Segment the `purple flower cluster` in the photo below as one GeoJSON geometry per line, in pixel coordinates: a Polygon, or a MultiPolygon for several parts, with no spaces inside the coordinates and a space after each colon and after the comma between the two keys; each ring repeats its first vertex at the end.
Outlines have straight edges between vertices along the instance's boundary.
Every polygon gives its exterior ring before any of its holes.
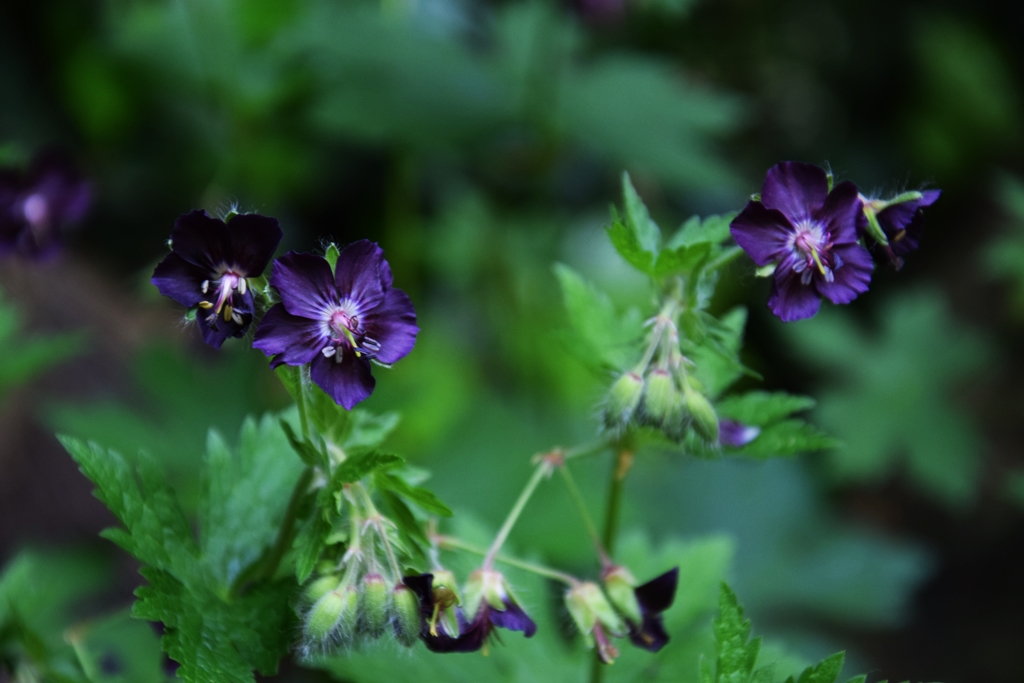
{"type": "Polygon", "coordinates": [[[28,258],[39,259],[53,255],[60,246],[64,230],[80,220],[88,209],[92,194],[88,183],[79,176],[64,159],[51,155],[38,157],[25,172],[9,169],[0,169],[0,254],[15,253],[28,258]]]}
{"type": "MultiPolygon", "coordinates": [[[[267,310],[256,330],[253,345],[272,358],[271,367],[310,365],[312,381],[348,410],[371,394],[375,385],[370,362],[389,365],[406,356],[413,349],[418,331],[415,311],[406,293],[392,286],[393,275],[380,247],[364,239],[342,250],[333,269],[325,257],[312,254],[289,252],[274,263],[270,281],[281,299],[267,310]]],[[[244,337],[258,312],[251,281],[263,274],[283,236],[277,220],[256,214],[231,215],[225,222],[200,211],[194,211],[179,218],[171,235],[171,251],[156,268],[151,280],[161,293],[194,310],[204,341],[218,349],[228,337],[244,337]]]]}
{"type": "Polygon", "coordinates": [[[759,198],[751,201],[731,223],[730,230],[735,240],[760,267],[773,270],[773,283],[768,305],[772,312],[787,322],[811,317],[818,311],[822,296],[836,304],[848,304],[868,289],[873,268],[871,254],[861,242],[866,230],[895,257],[917,249],[921,231],[920,209],[930,205],[938,198],[940,191],[906,193],[889,201],[869,200],[863,197],[853,183],[847,181],[830,188],[830,179],[824,170],[811,164],[790,161],[778,164],[769,170],[759,198]],[[876,219],[882,230],[872,232],[866,228],[876,219]]]}

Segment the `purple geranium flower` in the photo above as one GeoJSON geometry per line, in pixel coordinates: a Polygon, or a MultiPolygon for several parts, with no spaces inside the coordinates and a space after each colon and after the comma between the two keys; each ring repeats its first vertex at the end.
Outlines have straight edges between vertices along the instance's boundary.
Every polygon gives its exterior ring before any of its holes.
{"type": "Polygon", "coordinates": [[[429,650],[440,653],[477,651],[483,646],[486,635],[482,629],[471,629],[457,603],[457,597],[451,589],[443,586],[434,587],[434,574],[426,574],[404,577],[403,583],[415,593],[419,600],[423,622],[420,636],[429,650]]]}
{"type": "Polygon", "coordinates": [[[663,625],[662,613],[672,606],[678,583],[678,566],[669,571],[636,588],[634,592],[639,605],[642,618],[641,623],[636,623],[627,618],[631,641],[637,646],[655,653],[668,642],[669,636],[663,625]]]}
{"type": "Polygon", "coordinates": [[[9,170],[0,170],[0,253],[13,251],[30,258],[43,258],[52,254],[59,248],[63,230],[83,217],[90,203],[91,195],[89,183],[80,178],[61,156],[48,155],[37,158],[25,173],[9,170]]]}
{"type": "Polygon", "coordinates": [[[227,338],[243,336],[252,322],[255,303],[247,280],[262,274],[284,235],[276,219],[256,214],[233,215],[225,222],[212,217],[199,209],[182,216],[176,221],[170,240],[172,250],[156,268],[151,281],[162,294],[191,309],[198,306],[197,319],[204,341],[218,349],[227,338]]]}
{"type": "Polygon", "coordinates": [[[281,302],[267,311],[256,333],[254,347],[273,357],[271,366],[311,364],[311,379],[340,405],[349,410],[370,395],[375,385],[370,366],[371,359],[386,365],[394,363],[407,355],[413,349],[418,331],[415,312],[407,295],[401,290],[392,287],[392,272],[379,246],[366,239],[349,245],[340,253],[333,273],[327,259],[313,254],[289,252],[274,263],[270,283],[280,292],[281,302]]]}
{"type": "Polygon", "coordinates": [[[768,307],[785,322],[812,317],[819,309],[822,295],[837,304],[849,303],[868,288],[873,264],[869,253],[858,241],[857,220],[862,208],[856,185],[848,181],[841,183],[829,192],[827,175],[820,167],[799,162],[783,162],[770,169],[762,188],[760,201],[751,201],[731,223],[730,230],[735,240],[760,267],[775,264],[773,287],[768,307]]]}

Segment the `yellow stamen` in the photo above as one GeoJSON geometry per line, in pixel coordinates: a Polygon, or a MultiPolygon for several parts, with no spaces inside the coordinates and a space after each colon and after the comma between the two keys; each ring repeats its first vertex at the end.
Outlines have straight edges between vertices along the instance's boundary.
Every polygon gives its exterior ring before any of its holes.
{"type": "Polygon", "coordinates": [[[224,321],[226,322],[231,320],[233,310],[231,304],[224,305],[223,313],[224,321]]]}
{"type": "Polygon", "coordinates": [[[811,253],[814,260],[821,274],[825,276],[826,270],[820,259],[817,250],[812,249],[811,253]]]}
{"type": "Polygon", "coordinates": [[[902,240],[906,235],[906,230],[902,230],[893,238],[892,242],[898,242],[902,240]]]}
{"type": "Polygon", "coordinates": [[[429,631],[431,635],[436,637],[438,635],[437,630],[437,621],[439,616],[440,606],[435,603],[432,615],[430,621],[430,627],[429,631]]]}
{"type": "Polygon", "coordinates": [[[214,304],[210,302],[206,301],[202,301],[198,304],[200,308],[207,309],[213,308],[214,304]]]}

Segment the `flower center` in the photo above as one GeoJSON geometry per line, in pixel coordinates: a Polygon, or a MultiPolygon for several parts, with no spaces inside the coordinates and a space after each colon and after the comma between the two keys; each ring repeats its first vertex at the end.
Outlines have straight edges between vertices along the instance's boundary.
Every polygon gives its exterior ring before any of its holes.
{"type": "Polygon", "coordinates": [[[41,227],[49,222],[50,213],[48,203],[43,195],[39,193],[35,193],[26,198],[22,205],[22,211],[25,218],[32,227],[41,227]]]}
{"type": "Polygon", "coordinates": [[[244,297],[248,287],[245,273],[235,266],[218,268],[220,277],[212,280],[206,280],[201,285],[203,294],[208,294],[211,290],[217,293],[215,302],[204,300],[199,303],[200,308],[212,311],[207,319],[212,325],[219,315],[222,315],[225,322],[232,321],[239,325],[243,324],[243,319],[235,309],[233,296],[236,291],[244,297]]]}
{"type": "MultiPolygon", "coordinates": [[[[801,274],[801,280],[803,284],[809,284],[815,267],[828,283],[834,280],[833,268],[829,266],[829,252],[832,246],[822,226],[808,221],[795,225],[796,229],[790,239],[789,245],[797,259],[793,267],[794,271],[801,274]]],[[[840,264],[834,265],[837,269],[840,264]]]]}
{"type": "Polygon", "coordinates": [[[326,358],[334,357],[337,362],[342,362],[344,350],[348,349],[358,358],[363,357],[374,358],[380,349],[379,343],[366,335],[359,319],[359,311],[356,305],[350,300],[345,300],[330,310],[324,321],[322,328],[323,336],[327,339],[327,343],[321,351],[326,358]]]}

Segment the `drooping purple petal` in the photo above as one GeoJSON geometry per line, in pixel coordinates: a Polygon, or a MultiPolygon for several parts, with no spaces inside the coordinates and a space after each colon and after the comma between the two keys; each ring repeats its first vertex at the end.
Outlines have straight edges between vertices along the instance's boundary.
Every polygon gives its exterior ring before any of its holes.
{"type": "Polygon", "coordinates": [[[292,315],[280,304],[275,304],[264,316],[255,334],[253,346],[272,358],[271,367],[275,368],[282,364],[301,365],[311,362],[320,352],[325,343],[320,323],[311,319],[292,315]]]}
{"type": "Polygon", "coordinates": [[[737,243],[754,261],[759,266],[764,266],[781,258],[788,250],[787,244],[793,232],[793,227],[784,214],[777,210],[769,209],[763,203],[751,201],[737,217],[730,223],[730,232],[737,243]]]}
{"type": "Polygon", "coordinates": [[[376,357],[382,363],[391,364],[406,356],[414,346],[419,329],[416,323],[416,315],[411,302],[404,291],[397,289],[388,289],[380,305],[365,315],[364,320],[367,335],[379,343],[380,349],[376,357]]]}
{"type": "Polygon", "coordinates": [[[336,267],[335,277],[337,292],[341,297],[350,299],[358,303],[360,310],[365,311],[376,308],[384,297],[384,285],[381,271],[384,260],[383,251],[377,244],[364,239],[348,245],[340,252],[336,267]]]}
{"type": "Polygon", "coordinates": [[[240,214],[232,217],[226,224],[230,242],[230,252],[233,263],[228,265],[237,265],[244,273],[246,277],[258,277],[263,273],[283,237],[283,232],[275,218],[254,214],[240,214]]]}
{"type": "Polygon", "coordinates": [[[311,379],[330,397],[347,410],[351,410],[355,405],[369,397],[375,386],[375,380],[371,373],[369,361],[364,358],[357,359],[351,351],[345,351],[340,364],[334,357],[328,358],[319,353],[311,362],[311,379]]]}
{"type": "Polygon", "coordinates": [[[251,313],[239,313],[242,320],[241,324],[236,323],[233,319],[224,320],[223,316],[208,314],[201,309],[197,313],[196,319],[205,343],[218,350],[227,338],[239,338],[245,335],[252,318],[251,313]]]}
{"type": "Polygon", "coordinates": [[[857,187],[851,181],[845,181],[835,186],[828,196],[822,207],[816,214],[816,218],[825,228],[834,244],[848,244],[856,242],[858,238],[857,225],[857,218],[862,212],[862,206],[857,187]]]}
{"type": "Polygon", "coordinates": [[[842,265],[833,270],[834,279],[831,283],[820,277],[816,278],[815,282],[818,292],[836,304],[845,304],[851,302],[860,294],[868,290],[874,265],[870,254],[864,247],[857,243],[838,246],[833,249],[833,255],[837,263],[841,261],[842,265]]]}
{"type": "Polygon", "coordinates": [[[922,199],[898,203],[890,206],[878,213],[878,221],[889,240],[890,246],[896,256],[903,256],[917,249],[923,232],[924,224],[922,209],[931,205],[941,196],[941,190],[931,190],[922,192],[922,199]]]}
{"type": "Polygon", "coordinates": [[[739,448],[753,441],[760,433],[760,428],[756,426],[748,425],[732,420],[723,418],[719,420],[719,443],[724,446],[739,448]]]}
{"type": "Polygon", "coordinates": [[[231,255],[231,243],[230,236],[224,223],[218,219],[212,217],[202,210],[194,210],[177,218],[171,235],[172,249],[179,256],[208,273],[208,278],[214,274],[218,266],[226,264],[231,255]]]}
{"type": "Polygon", "coordinates": [[[828,193],[828,182],[826,172],[817,166],[801,162],[788,161],[779,163],[770,169],[762,187],[761,200],[765,207],[781,211],[793,224],[810,220],[813,216],[813,212],[824,204],[828,193]]]}
{"type": "Polygon", "coordinates": [[[510,601],[506,601],[506,610],[499,610],[492,608],[488,608],[490,622],[495,626],[516,631],[522,631],[527,638],[532,637],[536,632],[537,627],[534,621],[516,604],[510,601]]]}
{"type": "Polygon", "coordinates": [[[669,636],[663,625],[662,613],[672,606],[678,584],[678,566],[669,571],[636,588],[634,593],[641,609],[642,624],[630,623],[630,639],[637,646],[653,652],[660,650],[669,640],[669,636]]]}
{"type": "Polygon", "coordinates": [[[820,307],[820,300],[818,292],[811,286],[806,285],[801,282],[801,276],[790,268],[784,268],[780,266],[776,271],[770,296],[767,303],[770,310],[784,322],[790,322],[815,316],[820,307]]]}
{"type": "Polygon", "coordinates": [[[205,298],[201,290],[202,282],[208,279],[209,275],[197,266],[188,262],[172,251],[155,268],[151,281],[162,295],[169,297],[186,308],[192,308],[205,298]]]}
{"type": "Polygon", "coordinates": [[[335,305],[338,300],[338,294],[335,288],[334,277],[326,258],[308,253],[289,252],[274,262],[270,283],[280,294],[282,303],[290,314],[318,320],[323,317],[324,311],[335,305]]]}

